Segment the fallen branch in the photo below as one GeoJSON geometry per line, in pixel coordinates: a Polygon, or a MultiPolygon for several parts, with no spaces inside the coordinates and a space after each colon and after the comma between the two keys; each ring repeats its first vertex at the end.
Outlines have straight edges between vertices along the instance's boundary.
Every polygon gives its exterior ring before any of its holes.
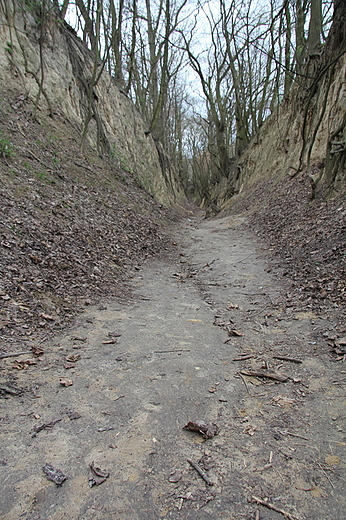
{"type": "Polygon", "coordinates": [[[39,426],[34,427],[34,432],[32,436],[32,437],[36,437],[38,433],[44,429],[51,429],[54,425],[62,420],[62,418],[58,418],[48,423],[45,423],[39,426]]]}
{"type": "Polygon", "coordinates": [[[262,505],[270,509],[282,514],[287,520],[298,520],[298,517],[296,517],[285,511],[268,502],[267,501],[255,496],[252,496],[252,500],[258,504],[262,505]]]}
{"type": "Polygon", "coordinates": [[[240,374],[246,375],[248,376],[263,377],[283,382],[287,381],[289,378],[287,375],[278,373],[279,372],[272,372],[261,370],[242,370],[240,374]]]}
{"type": "Polygon", "coordinates": [[[32,351],[23,351],[25,352],[20,352],[12,353],[2,354],[0,355],[0,359],[2,359],[10,357],[14,357],[23,355],[32,354],[32,351]]]}
{"type": "Polygon", "coordinates": [[[214,484],[209,478],[203,470],[194,462],[190,459],[187,459],[187,460],[190,464],[198,473],[202,478],[209,486],[213,486],[214,484]]]}
{"type": "Polygon", "coordinates": [[[250,392],[247,384],[245,379],[239,371],[239,376],[240,376],[245,386],[248,393],[249,395],[250,393],[250,392]]]}
{"type": "Polygon", "coordinates": [[[274,359],[282,360],[283,361],[287,361],[295,363],[302,363],[302,360],[297,359],[285,356],[273,356],[274,359]]]}
{"type": "Polygon", "coordinates": [[[76,166],[83,168],[88,171],[94,174],[96,172],[90,168],[75,161],[73,161],[76,166]]]}
{"type": "Polygon", "coordinates": [[[188,352],[191,350],[189,349],[175,349],[173,350],[162,350],[154,351],[154,353],[166,353],[183,352],[188,352]]]}

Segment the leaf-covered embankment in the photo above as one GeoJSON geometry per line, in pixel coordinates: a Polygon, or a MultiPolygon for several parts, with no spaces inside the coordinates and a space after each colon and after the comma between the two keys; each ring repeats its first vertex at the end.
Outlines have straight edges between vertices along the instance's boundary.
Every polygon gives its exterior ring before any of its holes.
{"type": "Polygon", "coordinates": [[[167,210],[143,190],[129,173],[121,169],[111,156],[101,160],[87,144],[82,154],[80,150],[80,135],[64,117],[57,114],[52,119],[41,114],[33,120],[33,103],[19,91],[1,90],[1,119],[0,128],[2,140],[7,142],[10,149],[0,157],[0,269],[1,335],[6,344],[6,351],[10,346],[7,340],[17,341],[40,331],[45,333],[59,329],[68,322],[83,305],[113,296],[124,296],[130,269],[156,254],[162,254],[171,248],[171,239],[161,230],[169,217],[175,219],[176,213],[167,210]]]}

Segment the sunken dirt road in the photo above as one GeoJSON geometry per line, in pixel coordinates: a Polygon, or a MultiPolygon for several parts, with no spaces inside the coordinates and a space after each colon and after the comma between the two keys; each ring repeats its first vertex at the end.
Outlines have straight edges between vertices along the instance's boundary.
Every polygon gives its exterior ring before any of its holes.
{"type": "MultiPolygon", "coordinates": [[[[182,520],[257,519],[341,520],[345,518],[345,364],[331,355],[326,336],[333,334],[333,315],[285,306],[281,298],[284,290],[270,253],[243,225],[242,219],[227,217],[216,221],[187,220],[177,233],[178,253],[176,261],[156,260],[139,270],[132,279],[134,297],[126,304],[113,300],[85,310],[70,329],[42,345],[45,352],[38,363],[16,373],[15,385],[10,386],[14,358],[2,359],[1,382],[5,398],[1,399],[0,510],[2,520],[157,520],[169,519],[182,520]],[[209,425],[210,438],[182,428],[189,422],[203,421],[209,425]],[[60,486],[48,479],[42,468],[47,464],[60,471],[67,477],[60,486]],[[202,470],[202,477],[188,459],[202,470]]],[[[18,357],[19,363],[31,356],[18,357]]]]}

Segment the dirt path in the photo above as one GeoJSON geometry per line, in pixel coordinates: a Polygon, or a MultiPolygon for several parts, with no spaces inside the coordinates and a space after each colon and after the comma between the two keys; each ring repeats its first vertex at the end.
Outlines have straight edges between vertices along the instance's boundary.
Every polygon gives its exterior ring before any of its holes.
{"type": "Polygon", "coordinates": [[[165,261],[155,262],[138,272],[132,281],[135,295],[131,303],[107,302],[101,307],[87,307],[71,330],[42,346],[45,353],[38,363],[20,371],[13,370],[14,358],[2,359],[1,386],[10,383],[25,392],[21,395],[11,395],[3,390],[8,399],[1,399],[1,518],[8,520],[118,519],[123,520],[181,519],[188,520],[275,519],[284,518],[283,514],[255,503],[252,497],[268,500],[274,507],[287,513],[286,518],[345,520],[345,411],[344,393],[346,372],[343,364],[330,357],[328,344],[321,333],[333,334],[331,318],[281,306],[274,261],[238,219],[228,218],[211,222],[187,221],[177,238],[180,256],[174,264],[165,261]],[[207,441],[198,433],[182,430],[187,421],[199,421],[217,424],[220,433],[207,441]],[[290,377],[286,382],[238,374],[242,370],[263,370],[266,366],[290,377]],[[89,466],[92,461],[101,469],[109,471],[109,477],[101,485],[89,487],[89,466]],[[48,480],[41,469],[47,462],[68,476],[60,487],[48,480]],[[208,486],[186,460],[197,462],[214,484],[208,486]],[[281,361],[273,356],[287,356],[303,362],[281,361]],[[60,385],[60,377],[74,382],[71,386],[60,385]]]}

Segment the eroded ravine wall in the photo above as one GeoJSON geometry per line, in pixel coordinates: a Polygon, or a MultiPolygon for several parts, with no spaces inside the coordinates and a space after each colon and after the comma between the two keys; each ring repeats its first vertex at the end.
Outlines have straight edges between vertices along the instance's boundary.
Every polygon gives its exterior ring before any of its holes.
{"type": "MultiPolygon", "coordinates": [[[[40,111],[49,112],[50,108],[54,111],[61,113],[82,132],[85,119],[89,109],[88,103],[88,83],[92,78],[93,57],[86,47],[66,24],[55,16],[53,7],[45,18],[43,27],[39,4],[26,4],[19,0],[0,0],[0,58],[1,80],[6,87],[7,77],[16,82],[17,86],[35,102],[39,90],[43,72],[42,91],[39,102],[40,111]],[[40,39],[43,45],[40,49],[40,39]]],[[[97,153],[97,142],[101,142],[121,168],[130,172],[146,190],[164,205],[169,205],[183,197],[170,168],[168,180],[162,170],[155,142],[151,135],[147,135],[145,124],[130,99],[118,89],[110,75],[103,71],[92,93],[92,101],[96,114],[90,120],[86,137],[97,153]]],[[[97,68],[97,76],[101,69],[101,63],[97,68]]]]}
{"type": "Polygon", "coordinates": [[[286,176],[305,176],[309,184],[309,174],[326,185],[325,197],[336,195],[346,191],[346,169],[345,165],[346,135],[345,119],[346,109],[346,56],[343,55],[321,79],[313,96],[309,88],[295,87],[290,96],[266,121],[239,161],[239,175],[235,187],[236,195],[230,199],[227,195],[230,180],[226,179],[216,188],[214,199],[218,201],[218,207],[220,211],[230,209],[238,199],[244,197],[250,187],[274,177],[277,183],[286,176]]]}
{"type": "MultiPolygon", "coordinates": [[[[305,92],[305,99],[297,87],[293,92],[288,102],[284,103],[266,122],[241,160],[241,184],[253,183],[261,177],[266,178],[274,173],[280,172],[284,174],[293,175],[299,170],[305,171],[308,167],[308,150],[314,135],[314,140],[311,151],[310,163],[311,173],[325,163],[328,144],[332,145],[332,155],[340,153],[345,144],[344,130],[334,134],[341,127],[346,111],[346,55],[337,62],[333,75],[330,80],[322,81],[320,87],[313,98],[309,101],[309,92],[305,92]],[[305,126],[305,144],[303,135],[304,131],[304,119],[306,119],[305,126]],[[306,117],[305,110],[309,111],[306,117]]],[[[333,181],[338,188],[345,183],[344,172],[340,171],[333,181]]]]}

